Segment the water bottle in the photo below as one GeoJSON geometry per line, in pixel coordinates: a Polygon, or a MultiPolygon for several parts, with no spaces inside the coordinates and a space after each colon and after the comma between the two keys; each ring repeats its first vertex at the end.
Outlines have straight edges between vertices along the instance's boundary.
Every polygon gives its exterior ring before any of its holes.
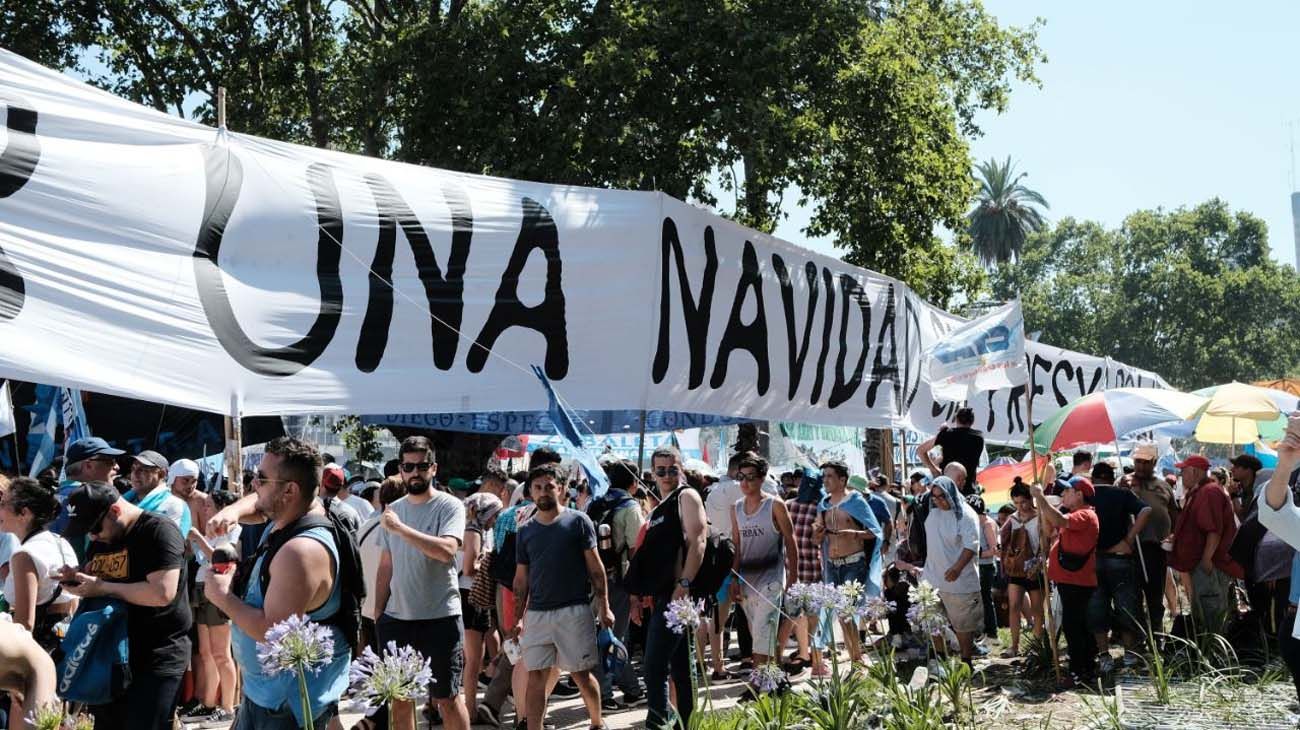
{"type": "Polygon", "coordinates": [[[598,546],[600,551],[609,551],[612,547],[611,526],[603,523],[598,526],[598,546]]]}
{"type": "Polygon", "coordinates": [[[232,547],[227,545],[222,545],[213,549],[212,558],[212,569],[214,573],[223,574],[231,572],[234,568],[236,564],[236,556],[232,547]]]}

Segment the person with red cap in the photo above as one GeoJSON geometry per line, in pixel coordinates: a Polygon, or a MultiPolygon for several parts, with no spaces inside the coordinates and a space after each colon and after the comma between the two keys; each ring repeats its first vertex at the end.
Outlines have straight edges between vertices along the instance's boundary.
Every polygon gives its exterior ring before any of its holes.
{"type": "Polygon", "coordinates": [[[346,502],[346,475],[344,469],[336,464],[328,464],[323,468],[318,494],[332,514],[341,519],[354,535],[356,534],[362,521],[356,509],[346,502]]]}
{"type": "Polygon", "coordinates": [[[1245,577],[1242,568],[1229,556],[1229,550],[1237,531],[1236,519],[1230,498],[1222,485],[1207,476],[1211,464],[1203,455],[1192,455],[1176,465],[1181,471],[1184,492],[1183,507],[1174,526],[1169,564],[1173,569],[1191,575],[1193,615],[1198,631],[1218,632],[1232,605],[1233,581],[1245,577]]]}
{"type": "Polygon", "coordinates": [[[1069,511],[1065,515],[1047,499],[1041,485],[1035,483],[1031,489],[1042,520],[1051,528],[1058,528],[1057,538],[1048,553],[1048,578],[1056,585],[1062,608],[1061,625],[1069,647],[1069,666],[1072,682],[1090,686],[1097,676],[1097,648],[1095,638],[1088,626],[1088,607],[1097,584],[1096,555],[1100,527],[1097,515],[1090,502],[1096,493],[1090,479],[1076,477],[1060,485],[1060,505],[1069,511]]]}

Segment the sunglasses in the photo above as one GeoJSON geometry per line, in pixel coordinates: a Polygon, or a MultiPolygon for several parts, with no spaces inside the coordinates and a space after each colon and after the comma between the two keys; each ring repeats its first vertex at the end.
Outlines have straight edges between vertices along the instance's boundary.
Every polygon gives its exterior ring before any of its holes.
{"type": "Polygon", "coordinates": [[[669,467],[657,467],[655,470],[655,474],[660,477],[670,476],[677,476],[681,472],[677,466],[671,466],[669,467]]]}
{"type": "Polygon", "coordinates": [[[400,467],[403,472],[409,473],[415,471],[428,471],[431,467],[433,463],[426,461],[421,462],[403,462],[400,467]]]}
{"type": "Polygon", "coordinates": [[[741,481],[750,482],[760,481],[764,479],[764,475],[760,474],[750,474],[740,473],[739,477],[741,481]]]}

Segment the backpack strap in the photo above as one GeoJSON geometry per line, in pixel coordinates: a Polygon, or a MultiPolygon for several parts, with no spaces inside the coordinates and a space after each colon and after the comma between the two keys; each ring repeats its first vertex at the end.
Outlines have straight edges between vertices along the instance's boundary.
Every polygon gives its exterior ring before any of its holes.
{"type": "Polygon", "coordinates": [[[308,512],[291,524],[269,534],[266,539],[258,549],[258,553],[262,561],[258,578],[262,593],[264,598],[269,585],[270,575],[270,566],[277,552],[290,540],[312,529],[319,527],[327,528],[332,532],[333,525],[328,518],[308,512]]]}

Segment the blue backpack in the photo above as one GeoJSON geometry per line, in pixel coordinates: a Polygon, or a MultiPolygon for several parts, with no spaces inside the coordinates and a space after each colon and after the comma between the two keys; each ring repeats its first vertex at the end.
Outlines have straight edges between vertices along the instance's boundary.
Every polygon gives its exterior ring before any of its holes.
{"type": "Polygon", "coordinates": [[[62,656],[57,663],[57,693],[63,700],[93,705],[107,704],[123,694],[130,683],[127,604],[119,599],[96,597],[83,600],[71,622],[61,645],[62,656]]]}

